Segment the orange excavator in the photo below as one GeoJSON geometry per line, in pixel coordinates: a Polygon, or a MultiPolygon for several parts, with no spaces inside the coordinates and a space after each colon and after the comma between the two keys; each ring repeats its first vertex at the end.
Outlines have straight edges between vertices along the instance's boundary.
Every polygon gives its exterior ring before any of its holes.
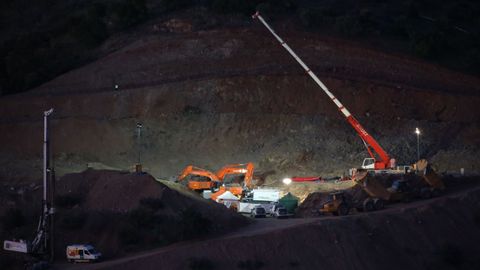
{"type": "Polygon", "coordinates": [[[225,166],[215,174],[207,170],[190,165],[184,169],[178,178],[178,182],[181,182],[190,176],[187,186],[192,190],[196,190],[197,191],[202,190],[215,189],[224,182],[225,178],[229,175],[243,175],[243,185],[236,186],[235,184],[229,184],[227,189],[235,195],[241,195],[243,191],[244,187],[248,189],[252,188],[253,171],[255,167],[252,162],[244,164],[230,164],[225,166]]]}
{"type": "Polygon", "coordinates": [[[253,177],[254,167],[253,163],[249,162],[250,163],[242,164],[232,164],[224,166],[224,167],[216,173],[217,177],[223,182],[225,181],[225,177],[228,175],[244,175],[244,179],[243,182],[245,187],[250,189],[252,186],[252,181],[253,177]]]}
{"type": "Polygon", "coordinates": [[[244,190],[252,188],[252,182],[254,170],[254,165],[250,162],[245,164],[231,164],[225,166],[217,172],[217,176],[223,184],[218,191],[212,194],[211,199],[216,200],[218,196],[228,191],[237,196],[243,196],[244,190]],[[225,178],[229,175],[238,175],[243,176],[243,185],[238,183],[225,183],[225,178]]]}
{"type": "Polygon", "coordinates": [[[211,189],[216,188],[221,181],[217,175],[207,170],[189,165],[184,169],[176,181],[181,182],[184,180],[190,175],[190,179],[187,185],[189,189],[196,191],[207,190],[211,189]]]}
{"type": "Polygon", "coordinates": [[[250,162],[245,164],[234,164],[226,165],[215,174],[207,170],[190,165],[185,168],[177,179],[178,182],[182,182],[190,176],[187,186],[190,190],[198,191],[215,189],[219,186],[222,185],[216,192],[212,194],[212,199],[216,200],[217,197],[227,191],[229,191],[233,194],[241,197],[245,189],[251,189],[254,170],[254,164],[250,162]],[[244,176],[241,183],[225,183],[225,178],[230,175],[244,176]]]}

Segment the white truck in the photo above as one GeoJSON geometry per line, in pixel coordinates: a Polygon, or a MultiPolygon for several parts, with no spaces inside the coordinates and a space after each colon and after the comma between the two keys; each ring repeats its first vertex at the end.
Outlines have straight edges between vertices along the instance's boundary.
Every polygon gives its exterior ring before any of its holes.
{"type": "Polygon", "coordinates": [[[266,211],[268,215],[272,212],[273,204],[277,202],[280,198],[280,190],[274,189],[268,188],[270,189],[254,189],[249,192],[242,200],[239,204],[238,212],[250,214],[253,209],[258,206],[262,206],[266,211]]]}
{"type": "Polygon", "coordinates": [[[94,262],[98,261],[102,258],[102,254],[95,250],[95,248],[91,245],[77,244],[75,245],[71,245],[67,246],[66,251],[67,260],[70,262],[94,262]]]}

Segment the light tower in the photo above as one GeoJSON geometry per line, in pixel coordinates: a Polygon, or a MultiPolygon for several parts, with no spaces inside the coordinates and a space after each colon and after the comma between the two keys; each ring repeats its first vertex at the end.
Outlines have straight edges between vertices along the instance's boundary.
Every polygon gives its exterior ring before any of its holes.
{"type": "Polygon", "coordinates": [[[415,133],[417,137],[417,161],[420,160],[420,144],[419,137],[421,133],[418,127],[416,127],[415,132],[415,133]]]}

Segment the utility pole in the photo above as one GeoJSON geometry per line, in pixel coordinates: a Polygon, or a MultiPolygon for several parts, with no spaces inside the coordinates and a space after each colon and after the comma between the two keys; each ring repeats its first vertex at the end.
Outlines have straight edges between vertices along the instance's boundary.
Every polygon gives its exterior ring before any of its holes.
{"type": "Polygon", "coordinates": [[[135,167],[135,171],[138,173],[142,172],[141,159],[141,132],[143,127],[142,123],[138,122],[136,126],[137,132],[137,138],[138,156],[137,163],[135,167]]]}

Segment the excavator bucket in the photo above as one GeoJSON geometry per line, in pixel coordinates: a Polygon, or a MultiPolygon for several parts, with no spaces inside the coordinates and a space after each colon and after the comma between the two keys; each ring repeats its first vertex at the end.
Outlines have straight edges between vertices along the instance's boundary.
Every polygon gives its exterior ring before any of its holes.
{"type": "Polygon", "coordinates": [[[352,176],[352,180],[357,184],[361,186],[369,196],[382,199],[386,201],[390,201],[391,194],[382,184],[380,181],[373,176],[369,174],[366,170],[358,169],[354,175],[352,176]]]}
{"type": "Polygon", "coordinates": [[[446,189],[444,183],[438,174],[432,169],[430,165],[426,159],[422,159],[418,161],[413,165],[414,168],[423,178],[430,186],[436,189],[442,190],[446,189]]]}

